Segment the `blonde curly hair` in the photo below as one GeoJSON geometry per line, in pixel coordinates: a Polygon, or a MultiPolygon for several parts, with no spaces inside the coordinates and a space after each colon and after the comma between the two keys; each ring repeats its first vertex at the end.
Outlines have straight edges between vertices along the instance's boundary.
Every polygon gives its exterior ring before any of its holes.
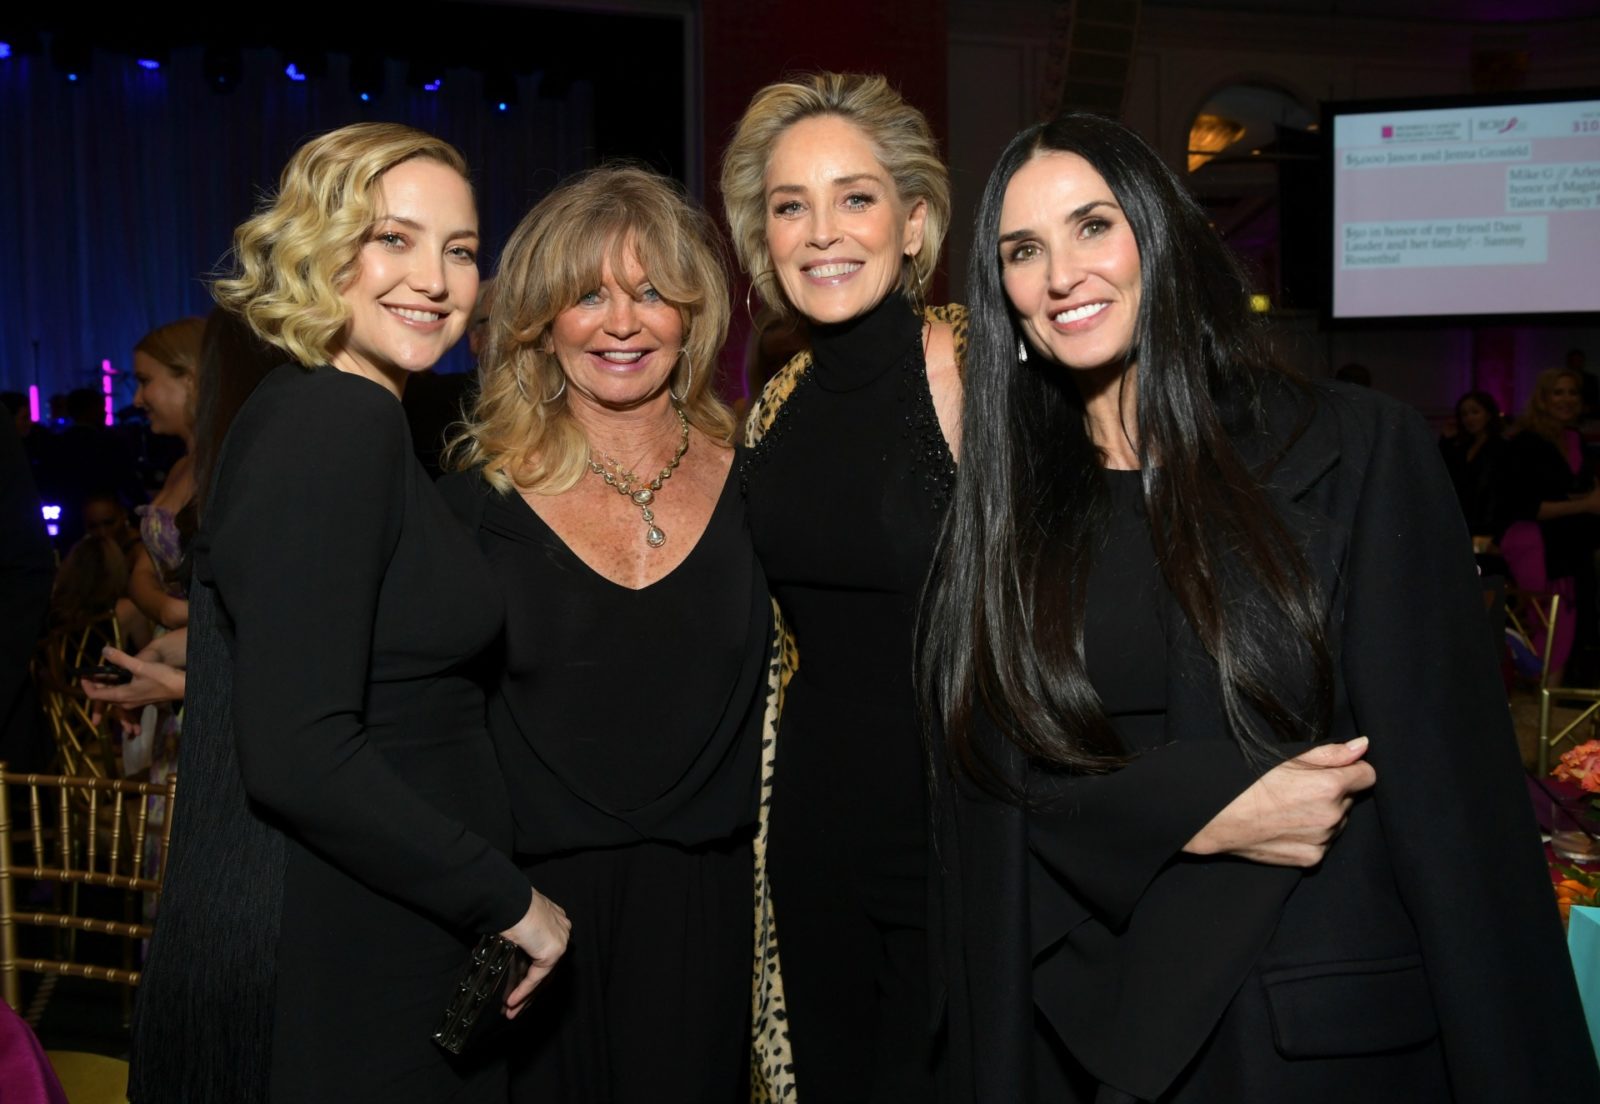
{"type": "Polygon", "coordinates": [[[789,127],[803,119],[829,115],[843,118],[858,127],[868,139],[895,186],[900,202],[909,209],[920,200],[926,205],[922,249],[906,259],[901,284],[913,301],[922,301],[932,279],[951,216],[949,176],[928,122],[919,110],[907,103],[882,75],[821,72],[770,84],[757,92],[740,121],[722,160],[721,185],[725,213],[737,257],[765,304],[784,317],[793,313],[776,281],[766,238],[766,173],[776,142],[789,127]]]}
{"type": "Polygon", "coordinates": [[[1551,412],[1550,397],[1558,383],[1564,379],[1571,379],[1581,395],[1583,381],[1579,372],[1563,367],[1542,370],[1536,379],[1534,390],[1529,396],[1524,413],[1517,425],[1517,430],[1535,433],[1562,449],[1566,425],[1551,412]]]}
{"type": "Polygon", "coordinates": [[[573,486],[585,472],[590,445],[568,410],[563,368],[548,346],[554,320],[600,284],[605,263],[619,275],[631,250],[661,298],[679,310],[688,369],[676,365],[668,387],[684,396],[680,404],[690,423],[714,440],[731,441],[735,423],[730,411],[716,396],[713,381],[717,356],[727,334],[730,300],[719,236],[712,220],[689,201],[675,183],[645,168],[608,164],[579,174],[544,197],[519,223],[502,252],[496,273],[476,406],[450,442],[445,464],[454,469],[478,468],[495,488],[555,495],[573,486]]]}
{"type": "Polygon", "coordinates": [[[297,150],[283,170],[276,193],[266,197],[254,215],[235,229],[229,274],[214,281],[211,289],[218,303],[240,315],[258,335],[307,367],[328,363],[350,313],[340,293],[356,275],[361,247],[380,214],[380,178],[395,166],[418,157],[436,161],[469,178],[465,159],[452,145],[425,132],[399,123],[352,124],[311,139],[297,150]]]}

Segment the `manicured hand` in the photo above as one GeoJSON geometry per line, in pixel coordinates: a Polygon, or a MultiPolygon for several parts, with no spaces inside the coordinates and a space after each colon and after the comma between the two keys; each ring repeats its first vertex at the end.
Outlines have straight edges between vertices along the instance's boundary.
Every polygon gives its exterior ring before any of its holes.
{"type": "Polygon", "coordinates": [[[1198,855],[1228,854],[1264,864],[1309,868],[1318,865],[1343,827],[1356,795],[1376,784],[1375,770],[1362,759],[1369,745],[1365,736],[1346,743],[1318,746],[1271,769],[1230,803],[1190,840],[1183,851],[1198,855]]]}

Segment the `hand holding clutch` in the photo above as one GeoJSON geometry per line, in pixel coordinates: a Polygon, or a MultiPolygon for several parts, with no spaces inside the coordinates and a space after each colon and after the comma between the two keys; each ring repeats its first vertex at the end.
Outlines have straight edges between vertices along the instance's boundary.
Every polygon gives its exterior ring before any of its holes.
{"type": "Polygon", "coordinates": [[[519,1013],[536,986],[546,977],[565,951],[570,935],[571,923],[563,909],[534,889],[530,906],[523,919],[511,928],[500,933],[501,937],[519,947],[529,959],[526,972],[504,998],[505,1015],[512,1019],[519,1013]]]}

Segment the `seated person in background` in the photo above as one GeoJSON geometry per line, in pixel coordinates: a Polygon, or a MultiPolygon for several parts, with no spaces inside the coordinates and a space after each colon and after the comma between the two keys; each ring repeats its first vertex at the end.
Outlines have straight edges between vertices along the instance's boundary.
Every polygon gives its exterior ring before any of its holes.
{"type": "Polygon", "coordinates": [[[114,543],[130,563],[140,544],[141,539],[138,529],[133,525],[128,508],[114,493],[96,493],[85,499],[82,506],[82,513],[84,528],[87,535],[105,538],[114,543]]]}
{"type": "Polygon", "coordinates": [[[1475,389],[1466,393],[1457,401],[1453,422],[1445,426],[1439,445],[1470,532],[1474,536],[1496,536],[1505,527],[1507,460],[1508,446],[1503,436],[1503,420],[1498,404],[1491,394],[1475,389]]]}
{"type": "MultiPolygon", "coordinates": [[[[126,596],[129,580],[129,567],[120,549],[112,540],[92,535],[78,541],[61,562],[52,591],[47,639],[66,633],[75,634],[94,623],[104,621],[108,645],[120,642],[131,651],[138,651],[148,644],[153,633],[150,623],[126,596]],[[110,621],[116,622],[116,638],[111,637],[110,621]]],[[[85,657],[87,662],[94,662],[95,649],[91,649],[85,657]]]]}

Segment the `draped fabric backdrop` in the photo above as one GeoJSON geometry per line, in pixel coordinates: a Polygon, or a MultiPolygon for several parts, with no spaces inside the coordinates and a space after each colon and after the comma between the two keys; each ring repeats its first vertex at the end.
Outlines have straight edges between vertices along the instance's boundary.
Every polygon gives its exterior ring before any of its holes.
{"type": "MultiPolygon", "coordinates": [[[[0,62],[0,390],[24,391],[37,382],[42,398],[78,387],[100,388],[100,361],[109,358],[117,370],[115,400],[119,409],[132,399],[131,348],[144,333],[177,317],[206,314],[212,305],[204,283],[229,248],[232,230],[274,184],[291,151],[310,135],[363,119],[402,121],[438,134],[461,148],[473,170],[485,245],[481,262],[485,277],[514,224],[558,179],[591,163],[595,152],[593,88],[586,80],[567,84],[559,96],[540,96],[536,78],[519,78],[517,99],[504,113],[485,101],[479,74],[450,68],[436,93],[407,88],[403,62],[388,62],[384,91],[362,104],[350,87],[348,58],[330,54],[325,77],[289,81],[277,50],[245,50],[237,87],[225,95],[207,88],[200,49],[176,50],[156,72],[142,69],[129,57],[96,51],[91,71],[72,83],[43,56],[22,54],[0,62]]],[[[451,358],[457,367],[466,367],[464,344],[451,358]]]]}

